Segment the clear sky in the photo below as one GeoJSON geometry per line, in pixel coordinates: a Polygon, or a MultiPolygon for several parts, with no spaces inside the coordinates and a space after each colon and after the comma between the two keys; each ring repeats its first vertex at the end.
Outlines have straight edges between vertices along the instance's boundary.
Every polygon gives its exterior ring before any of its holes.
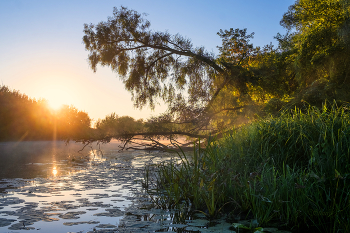
{"type": "Polygon", "coordinates": [[[167,31],[173,34],[178,33],[192,40],[194,46],[204,46],[208,51],[212,51],[217,54],[217,46],[221,46],[221,41],[217,33],[220,29],[241,28],[247,28],[248,33],[255,32],[254,45],[261,46],[271,43],[277,44],[273,37],[279,32],[284,34],[285,30],[278,24],[282,16],[295,1],[291,0],[196,0],[178,0],[174,1],[158,0],[63,0],[57,1],[45,0],[0,0],[0,80],[2,84],[36,99],[45,98],[53,104],[62,104],[73,105],[78,109],[86,112],[95,120],[102,118],[115,111],[119,116],[127,115],[137,118],[147,118],[165,110],[165,106],[159,106],[153,112],[146,108],[141,111],[133,107],[130,93],[124,90],[123,83],[119,80],[118,76],[107,67],[98,67],[96,74],[89,68],[87,60],[88,53],[85,49],[82,40],[84,23],[96,23],[106,20],[108,16],[112,16],[113,7],[124,6],[142,13],[148,13],[146,17],[151,23],[152,29],[158,31],[167,31]]]}

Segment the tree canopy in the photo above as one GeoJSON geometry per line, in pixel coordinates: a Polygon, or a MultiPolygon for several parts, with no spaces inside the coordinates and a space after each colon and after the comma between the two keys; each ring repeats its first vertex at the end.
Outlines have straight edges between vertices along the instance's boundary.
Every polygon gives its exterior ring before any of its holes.
{"type": "Polygon", "coordinates": [[[248,33],[246,29],[219,30],[218,35],[223,40],[217,55],[206,51],[204,47],[193,47],[191,40],[178,34],[172,35],[167,32],[152,31],[150,22],[139,13],[126,7],[114,8],[113,16],[97,24],[85,24],[83,41],[89,53],[89,61],[91,68],[95,71],[99,65],[108,66],[119,75],[127,90],[131,92],[135,106],[141,108],[147,106],[153,108],[158,101],[163,101],[169,107],[166,112],[149,120],[148,130],[154,132],[181,132],[194,135],[216,134],[233,125],[237,125],[253,120],[256,113],[262,115],[280,110],[284,106],[290,106],[307,101],[313,104],[319,104],[328,98],[347,100],[349,96],[344,92],[336,91],[349,81],[349,12],[349,0],[297,0],[282,17],[281,24],[289,31],[284,35],[276,34],[279,45],[276,49],[271,44],[263,47],[255,47],[250,41],[255,33],[248,33]]]}
{"type": "Polygon", "coordinates": [[[261,55],[272,50],[263,50],[248,43],[253,34],[248,34],[246,29],[242,30],[238,29],[222,30],[218,33],[223,42],[218,56],[208,52],[202,47],[194,47],[190,40],[178,34],[172,36],[167,32],[154,31],[150,29],[150,22],[143,18],[138,12],[123,7],[114,9],[113,16],[106,21],[95,24],[85,25],[84,31],[85,35],[83,39],[86,49],[90,52],[89,57],[90,66],[95,72],[98,65],[109,66],[116,72],[123,81],[126,89],[131,92],[134,100],[135,106],[141,108],[147,105],[153,108],[159,99],[165,102],[168,106],[168,112],[159,117],[158,121],[164,120],[176,123],[193,124],[195,131],[203,130],[215,115],[228,111],[241,111],[248,106],[252,107],[259,101],[265,101],[269,93],[258,86],[263,84],[262,73],[258,73],[254,67],[254,60],[259,60],[261,55]]]}
{"type": "Polygon", "coordinates": [[[290,40],[288,49],[294,51],[293,58],[298,81],[304,87],[321,78],[324,78],[338,84],[348,82],[347,78],[349,74],[349,63],[350,53],[349,49],[350,35],[350,2],[347,0],[298,0],[295,4],[291,5],[281,21],[281,25],[288,29],[291,35],[288,39],[290,40]]]}

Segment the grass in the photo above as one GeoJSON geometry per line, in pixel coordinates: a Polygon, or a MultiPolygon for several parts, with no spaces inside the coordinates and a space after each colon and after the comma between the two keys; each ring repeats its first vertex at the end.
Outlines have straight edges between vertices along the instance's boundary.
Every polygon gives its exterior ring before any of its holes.
{"type": "Polygon", "coordinates": [[[350,116],[349,109],[345,106],[338,107],[334,104],[329,107],[324,105],[322,109],[311,107],[304,111],[296,109],[282,113],[280,117],[273,117],[255,122],[237,130],[233,130],[222,139],[209,142],[204,150],[200,146],[196,148],[191,156],[184,153],[179,153],[181,162],[172,162],[164,164],[159,167],[157,179],[157,189],[164,192],[162,203],[168,208],[174,208],[185,204],[194,210],[205,213],[208,217],[213,218],[223,213],[229,213],[236,218],[239,216],[252,218],[262,227],[276,222],[298,232],[302,229],[315,230],[322,232],[350,232],[349,220],[350,212],[350,116]]]}

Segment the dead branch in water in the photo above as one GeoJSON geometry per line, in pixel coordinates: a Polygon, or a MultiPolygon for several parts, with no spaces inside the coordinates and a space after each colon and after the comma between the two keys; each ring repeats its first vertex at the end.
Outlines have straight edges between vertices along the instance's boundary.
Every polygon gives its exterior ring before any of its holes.
{"type": "Polygon", "coordinates": [[[84,144],[83,148],[79,152],[83,150],[89,145],[95,142],[99,144],[109,143],[113,139],[120,141],[123,145],[119,145],[119,152],[126,150],[130,150],[163,151],[178,151],[178,145],[183,150],[193,149],[192,145],[198,141],[198,139],[206,139],[206,140],[210,137],[206,135],[195,134],[183,132],[155,132],[149,133],[141,132],[143,133],[138,133],[130,134],[132,133],[111,135],[99,137],[88,139],[79,140],[75,140],[76,142],[80,142],[84,144]],[[176,136],[186,136],[194,139],[183,143],[176,139],[176,136]],[[169,144],[161,143],[160,141],[161,137],[162,138],[169,140],[169,144]]]}

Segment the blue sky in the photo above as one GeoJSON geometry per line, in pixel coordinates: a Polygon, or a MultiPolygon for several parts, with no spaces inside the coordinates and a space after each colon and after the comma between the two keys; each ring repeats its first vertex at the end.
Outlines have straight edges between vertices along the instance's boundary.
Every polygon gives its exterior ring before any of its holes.
{"type": "Polygon", "coordinates": [[[106,0],[62,0],[58,1],[38,0],[1,0],[0,5],[0,80],[2,84],[36,99],[45,98],[52,102],[71,105],[85,111],[95,120],[113,112],[119,115],[129,115],[135,118],[147,118],[165,110],[164,106],[159,106],[154,113],[146,108],[141,111],[132,107],[131,94],[125,91],[122,83],[115,74],[107,68],[99,68],[95,74],[89,67],[87,61],[87,53],[82,42],[84,23],[97,23],[105,20],[112,15],[113,7],[125,6],[141,13],[148,13],[146,17],[151,23],[152,29],[156,31],[167,31],[173,34],[178,33],[185,37],[190,38],[195,46],[204,46],[207,50],[216,53],[221,41],[217,33],[220,29],[241,28],[247,28],[248,33],[255,32],[254,45],[261,46],[271,43],[277,44],[273,37],[279,32],[284,34],[285,30],[278,24],[283,14],[294,1],[290,0],[250,0],[244,1],[230,0],[203,1],[179,0],[175,1],[145,0],[112,1],[106,0]]]}

